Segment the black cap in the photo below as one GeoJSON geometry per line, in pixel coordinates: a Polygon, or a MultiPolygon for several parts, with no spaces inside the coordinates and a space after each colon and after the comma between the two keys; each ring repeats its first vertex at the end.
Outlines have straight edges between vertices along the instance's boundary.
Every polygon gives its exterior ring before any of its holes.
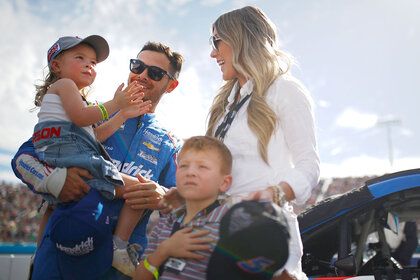
{"type": "Polygon", "coordinates": [[[220,238],[214,251],[210,259],[207,270],[207,279],[271,279],[274,273],[283,267],[288,258],[289,235],[287,222],[279,206],[268,201],[262,201],[253,200],[239,203],[233,206],[225,215],[221,220],[220,229],[220,238]]]}

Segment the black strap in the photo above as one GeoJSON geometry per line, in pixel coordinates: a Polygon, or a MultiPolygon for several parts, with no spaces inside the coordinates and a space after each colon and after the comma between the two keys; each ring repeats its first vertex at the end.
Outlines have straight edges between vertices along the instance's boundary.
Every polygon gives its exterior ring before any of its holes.
{"type": "Polygon", "coordinates": [[[226,115],[223,121],[218,127],[216,130],[215,135],[216,138],[223,142],[225,136],[230,127],[230,126],[239,110],[243,105],[249,98],[252,95],[250,94],[246,96],[241,100],[241,101],[234,106],[233,110],[229,111],[226,115]]]}

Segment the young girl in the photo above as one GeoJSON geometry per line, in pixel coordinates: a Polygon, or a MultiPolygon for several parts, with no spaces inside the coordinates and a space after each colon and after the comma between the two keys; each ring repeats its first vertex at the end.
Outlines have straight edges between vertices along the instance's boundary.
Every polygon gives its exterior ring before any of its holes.
{"type": "MultiPolygon", "coordinates": [[[[38,86],[34,104],[41,107],[38,116],[38,123],[35,127],[32,140],[39,158],[51,165],[59,167],[79,167],[87,170],[94,178],[87,181],[90,187],[97,189],[105,198],[112,199],[116,196],[122,198],[122,185],[129,185],[139,183],[136,179],[126,175],[122,177],[99,142],[106,140],[111,135],[129,118],[143,114],[148,112],[151,106],[150,101],[145,102],[141,100],[144,94],[139,91],[143,88],[134,82],[122,91],[124,83],[118,87],[112,100],[92,107],[86,102],[85,89],[94,82],[96,75],[95,66],[106,59],[109,53],[109,46],[105,39],[95,34],[84,39],[76,37],[61,37],[49,50],[47,55],[49,72],[43,85],[38,86]],[[120,109],[121,113],[108,120],[108,117],[120,109]],[[103,121],[100,126],[95,125],[103,121]]],[[[120,248],[125,250],[114,250],[113,266],[125,274],[130,275],[134,272],[135,265],[131,262],[125,249],[131,234],[143,211],[133,210],[127,205],[121,211],[115,233],[114,240],[115,248],[120,248]]],[[[52,212],[52,207],[62,204],[58,198],[60,190],[49,190],[49,194],[43,195],[49,206],[41,224],[45,225],[52,212]]],[[[44,231],[41,225],[40,230],[44,231]]]]}

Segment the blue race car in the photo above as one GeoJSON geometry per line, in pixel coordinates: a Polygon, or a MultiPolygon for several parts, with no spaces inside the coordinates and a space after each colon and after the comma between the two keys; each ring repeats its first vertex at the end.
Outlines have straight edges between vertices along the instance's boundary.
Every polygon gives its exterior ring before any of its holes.
{"type": "Polygon", "coordinates": [[[302,264],[304,272],[312,279],[420,279],[420,267],[412,256],[418,246],[417,231],[417,220],[420,220],[420,169],[414,169],[389,174],[367,181],[364,186],[323,200],[302,212],[298,217],[304,249],[302,264]],[[392,239],[400,239],[397,248],[391,247],[392,239]]]}

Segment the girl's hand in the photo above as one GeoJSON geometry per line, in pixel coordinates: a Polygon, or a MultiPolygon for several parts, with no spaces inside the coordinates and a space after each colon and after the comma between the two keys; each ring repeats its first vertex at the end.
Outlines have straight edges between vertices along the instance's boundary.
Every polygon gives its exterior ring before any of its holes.
{"type": "Polygon", "coordinates": [[[142,101],[142,100],[144,93],[140,91],[144,88],[140,85],[137,85],[137,81],[135,81],[131,83],[123,90],[124,84],[123,82],[117,89],[114,95],[113,101],[114,101],[119,109],[123,109],[133,105],[138,105],[143,102],[142,101]]]}
{"type": "Polygon", "coordinates": [[[162,249],[164,249],[168,256],[186,258],[201,259],[205,257],[193,251],[202,251],[211,249],[212,245],[209,243],[215,242],[214,239],[205,236],[211,231],[207,230],[196,230],[192,228],[188,227],[180,230],[176,232],[168,239],[161,243],[162,249]]]}
{"type": "Polygon", "coordinates": [[[127,120],[127,119],[136,117],[147,113],[150,112],[152,105],[150,100],[146,101],[143,101],[141,99],[139,104],[135,103],[133,103],[127,107],[121,109],[121,113],[124,119],[127,120]]]}

